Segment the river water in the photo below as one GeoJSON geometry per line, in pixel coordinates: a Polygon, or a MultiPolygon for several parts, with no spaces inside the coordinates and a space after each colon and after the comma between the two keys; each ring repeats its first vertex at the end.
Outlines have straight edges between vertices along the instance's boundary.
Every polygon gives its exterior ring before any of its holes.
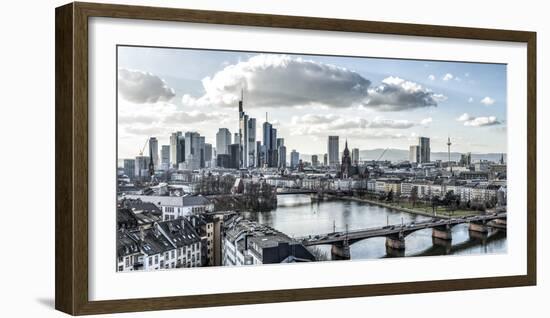
{"type": "MultiPolygon", "coordinates": [[[[312,202],[309,195],[295,194],[297,195],[279,195],[277,208],[269,212],[248,212],[243,214],[246,218],[274,228],[292,237],[298,237],[328,233],[334,230],[339,231],[354,230],[382,226],[389,224],[397,224],[429,220],[429,217],[411,214],[366,203],[346,200],[335,200],[316,202],[312,202]]],[[[458,255],[471,254],[487,254],[506,253],[507,248],[506,233],[502,231],[492,231],[488,234],[484,235],[474,233],[470,235],[467,224],[460,224],[452,228],[452,242],[446,245],[434,244],[432,238],[432,229],[419,230],[407,236],[404,256],[458,255]]],[[[384,237],[366,239],[352,244],[350,248],[351,259],[374,259],[395,256],[387,254],[384,237]]],[[[319,245],[318,248],[330,258],[330,245],[319,245]]]]}

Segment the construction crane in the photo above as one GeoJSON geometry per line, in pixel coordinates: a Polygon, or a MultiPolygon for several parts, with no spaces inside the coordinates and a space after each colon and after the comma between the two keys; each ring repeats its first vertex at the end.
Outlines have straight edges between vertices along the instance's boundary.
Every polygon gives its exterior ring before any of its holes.
{"type": "Polygon", "coordinates": [[[145,143],[142,148],[139,152],[139,155],[142,156],[143,156],[143,152],[144,152],[147,145],[149,141],[149,138],[147,138],[145,142],[145,143]]]}
{"type": "Polygon", "coordinates": [[[380,160],[384,155],[389,148],[385,148],[381,154],[376,161],[376,162],[380,161],[380,160]]]}

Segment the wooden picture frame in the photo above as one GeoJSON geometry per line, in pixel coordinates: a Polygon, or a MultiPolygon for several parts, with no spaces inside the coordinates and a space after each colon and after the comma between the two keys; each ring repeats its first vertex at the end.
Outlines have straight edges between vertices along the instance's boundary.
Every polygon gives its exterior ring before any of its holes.
{"type": "Polygon", "coordinates": [[[56,206],[55,309],[74,315],[140,311],[311,300],[416,293],[536,285],[536,33],[532,32],[379,22],[228,12],[224,12],[75,2],[56,8],[56,82],[55,86],[56,104],[56,206]],[[431,37],[519,42],[527,44],[527,128],[527,185],[527,275],[397,283],[297,289],[150,298],[144,299],[120,299],[101,301],[90,301],[88,295],[89,278],[88,269],[88,52],[88,21],[89,17],[101,17],[205,23],[224,25],[257,26],[262,27],[354,32],[431,37]]]}

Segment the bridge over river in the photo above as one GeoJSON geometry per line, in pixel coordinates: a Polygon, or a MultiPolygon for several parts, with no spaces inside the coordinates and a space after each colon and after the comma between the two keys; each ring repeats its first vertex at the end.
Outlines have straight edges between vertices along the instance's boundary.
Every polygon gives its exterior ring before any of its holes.
{"type": "Polygon", "coordinates": [[[295,238],[305,246],[326,245],[324,244],[332,245],[332,251],[333,257],[346,259],[350,259],[349,245],[362,240],[375,237],[386,237],[386,248],[390,254],[399,254],[405,250],[405,237],[413,232],[424,229],[431,228],[433,240],[434,244],[448,244],[452,239],[452,227],[459,224],[468,223],[470,232],[479,233],[487,233],[490,227],[502,230],[506,230],[506,219],[507,215],[506,212],[457,218],[445,219],[434,219],[422,222],[390,225],[379,227],[349,231],[334,232],[312,236],[302,237],[295,238]]]}

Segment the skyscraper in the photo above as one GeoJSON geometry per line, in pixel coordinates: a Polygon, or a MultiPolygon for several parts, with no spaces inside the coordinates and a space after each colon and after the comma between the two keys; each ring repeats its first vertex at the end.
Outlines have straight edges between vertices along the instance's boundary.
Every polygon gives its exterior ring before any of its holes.
{"type": "Polygon", "coordinates": [[[290,163],[292,169],[296,169],[298,167],[299,163],[299,152],[298,152],[294,149],[293,149],[290,155],[291,162],[290,163]]]}
{"type": "Polygon", "coordinates": [[[282,146],[284,145],[284,138],[277,138],[276,141],[276,147],[277,149],[282,146]]]}
{"type": "Polygon", "coordinates": [[[314,167],[317,167],[319,164],[318,156],[316,155],[312,155],[311,159],[312,163],[313,168],[314,167]]]}
{"type": "Polygon", "coordinates": [[[278,151],[276,146],[277,134],[277,129],[273,128],[271,130],[271,140],[270,159],[270,167],[277,167],[278,165],[278,151]]]}
{"type": "Polygon", "coordinates": [[[278,152],[276,147],[277,137],[277,130],[273,128],[271,123],[267,122],[267,114],[266,117],[266,121],[263,125],[263,143],[264,147],[263,152],[264,161],[268,167],[278,167],[278,152]]]}
{"type": "Polygon", "coordinates": [[[181,154],[182,154],[179,141],[179,137],[181,137],[183,132],[179,131],[171,134],[170,139],[170,165],[173,167],[177,167],[179,163],[179,162],[183,161],[183,158],[181,158],[181,154]]]}
{"type": "Polygon", "coordinates": [[[229,152],[229,163],[228,168],[239,169],[239,161],[240,149],[240,145],[238,144],[232,144],[228,146],[229,152]]]}
{"type": "Polygon", "coordinates": [[[170,146],[168,145],[162,145],[161,148],[161,169],[164,170],[168,170],[170,167],[170,146]]]}
{"type": "Polygon", "coordinates": [[[149,152],[152,156],[153,162],[155,169],[158,169],[159,167],[159,156],[158,141],[156,137],[150,137],[149,140],[149,152]]]}
{"type": "Polygon", "coordinates": [[[242,99],[239,103],[240,110],[239,115],[239,134],[240,154],[240,167],[248,167],[248,121],[249,117],[242,110],[242,99]]]}
{"type": "Polygon", "coordinates": [[[339,164],[339,157],[338,159],[339,153],[339,137],[337,136],[329,136],[328,139],[328,157],[329,165],[331,166],[335,166],[339,164]]]}
{"type": "Polygon", "coordinates": [[[286,168],[286,146],[282,145],[278,148],[278,166],[281,170],[282,169],[286,168]]]}
{"type": "Polygon", "coordinates": [[[149,176],[149,172],[148,168],[149,164],[149,156],[145,156],[141,155],[142,156],[136,156],[135,161],[135,176],[137,180],[143,181],[144,179],[145,178],[149,176]]]}
{"type": "Polygon", "coordinates": [[[247,123],[248,129],[247,128],[248,137],[247,141],[248,143],[247,147],[248,151],[248,167],[255,167],[256,165],[256,155],[257,157],[256,148],[256,119],[254,118],[249,118],[247,123]]]}
{"type": "MultiPolygon", "coordinates": [[[[196,170],[201,168],[201,136],[196,132],[186,132],[185,135],[185,161],[184,159],[186,169],[192,170],[196,170]]],[[[204,151],[204,139],[202,139],[202,151],[204,151]]]]}
{"type": "Polygon", "coordinates": [[[328,166],[328,155],[325,153],[323,156],[323,164],[325,167],[328,166]]]}
{"type": "Polygon", "coordinates": [[[228,145],[231,144],[231,134],[228,128],[219,128],[219,129],[216,135],[216,148],[217,154],[228,154],[228,145]]]}
{"type": "Polygon", "coordinates": [[[352,162],[354,165],[358,165],[360,160],[359,155],[359,149],[357,148],[353,148],[352,151],[352,162]]]}
{"type": "Polygon", "coordinates": [[[261,141],[257,141],[256,144],[256,166],[259,167],[263,167],[263,166],[265,162],[264,155],[265,151],[264,148],[265,148],[261,143],[261,141]]]}
{"type": "Polygon", "coordinates": [[[123,163],[124,174],[133,180],[135,177],[135,160],[133,159],[125,159],[124,158],[123,163]]]}
{"type": "Polygon", "coordinates": [[[205,166],[205,144],[206,144],[204,135],[199,137],[199,142],[198,147],[200,164],[200,168],[204,168],[205,166]]]}
{"type": "Polygon", "coordinates": [[[211,167],[212,165],[213,153],[213,149],[212,144],[206,143],[204,145],[204,157],[205,167],[211,167]]]}
{"type": "Polygon", "coordinates": [[[420,159],[420,163],[425,163],[430,162],[430,152],[431,154],[430,145],[430,139],[426,137],[419,137],[419,148],[420,156],[419,154],[420,159]]]}
{"type": "Polygon", "coordinates": [[[472,162],[471,158],[472,158],[470,151],[469,153],[461,154],[460,163],[463,166],[470,166],[472,162]]]}
{"type": "Polygon", "coordinates": [[[419,146],[417,145],[411,145],[409,149],[409,162],[412,163],[420,163],[420,155],[419,146]]]}
{"type": "Polygon", "coordinates": [[[238,132],[236,132],[235,134],[234,132],[233,144],[240,144],[240,137],[238,132]]]}
{"type": "Polygon", "coordinates": [[[256,119],[248,116],[244,110],[244,91],[241,91],[241,98],[239,102],[239,126],[238,133],[239,137],[240,153],[240,167],[244,168],[253,167],[255,166],[256,148],[255,141],[256,143],[256,119]]]}
{"type": "Polygon", "coordinates": [[[272,149],[271,144],[271,132],[272,126],[269,122],[265,121],[263,125],[263,145],[265,145],[267,149],[272,149]]]}

